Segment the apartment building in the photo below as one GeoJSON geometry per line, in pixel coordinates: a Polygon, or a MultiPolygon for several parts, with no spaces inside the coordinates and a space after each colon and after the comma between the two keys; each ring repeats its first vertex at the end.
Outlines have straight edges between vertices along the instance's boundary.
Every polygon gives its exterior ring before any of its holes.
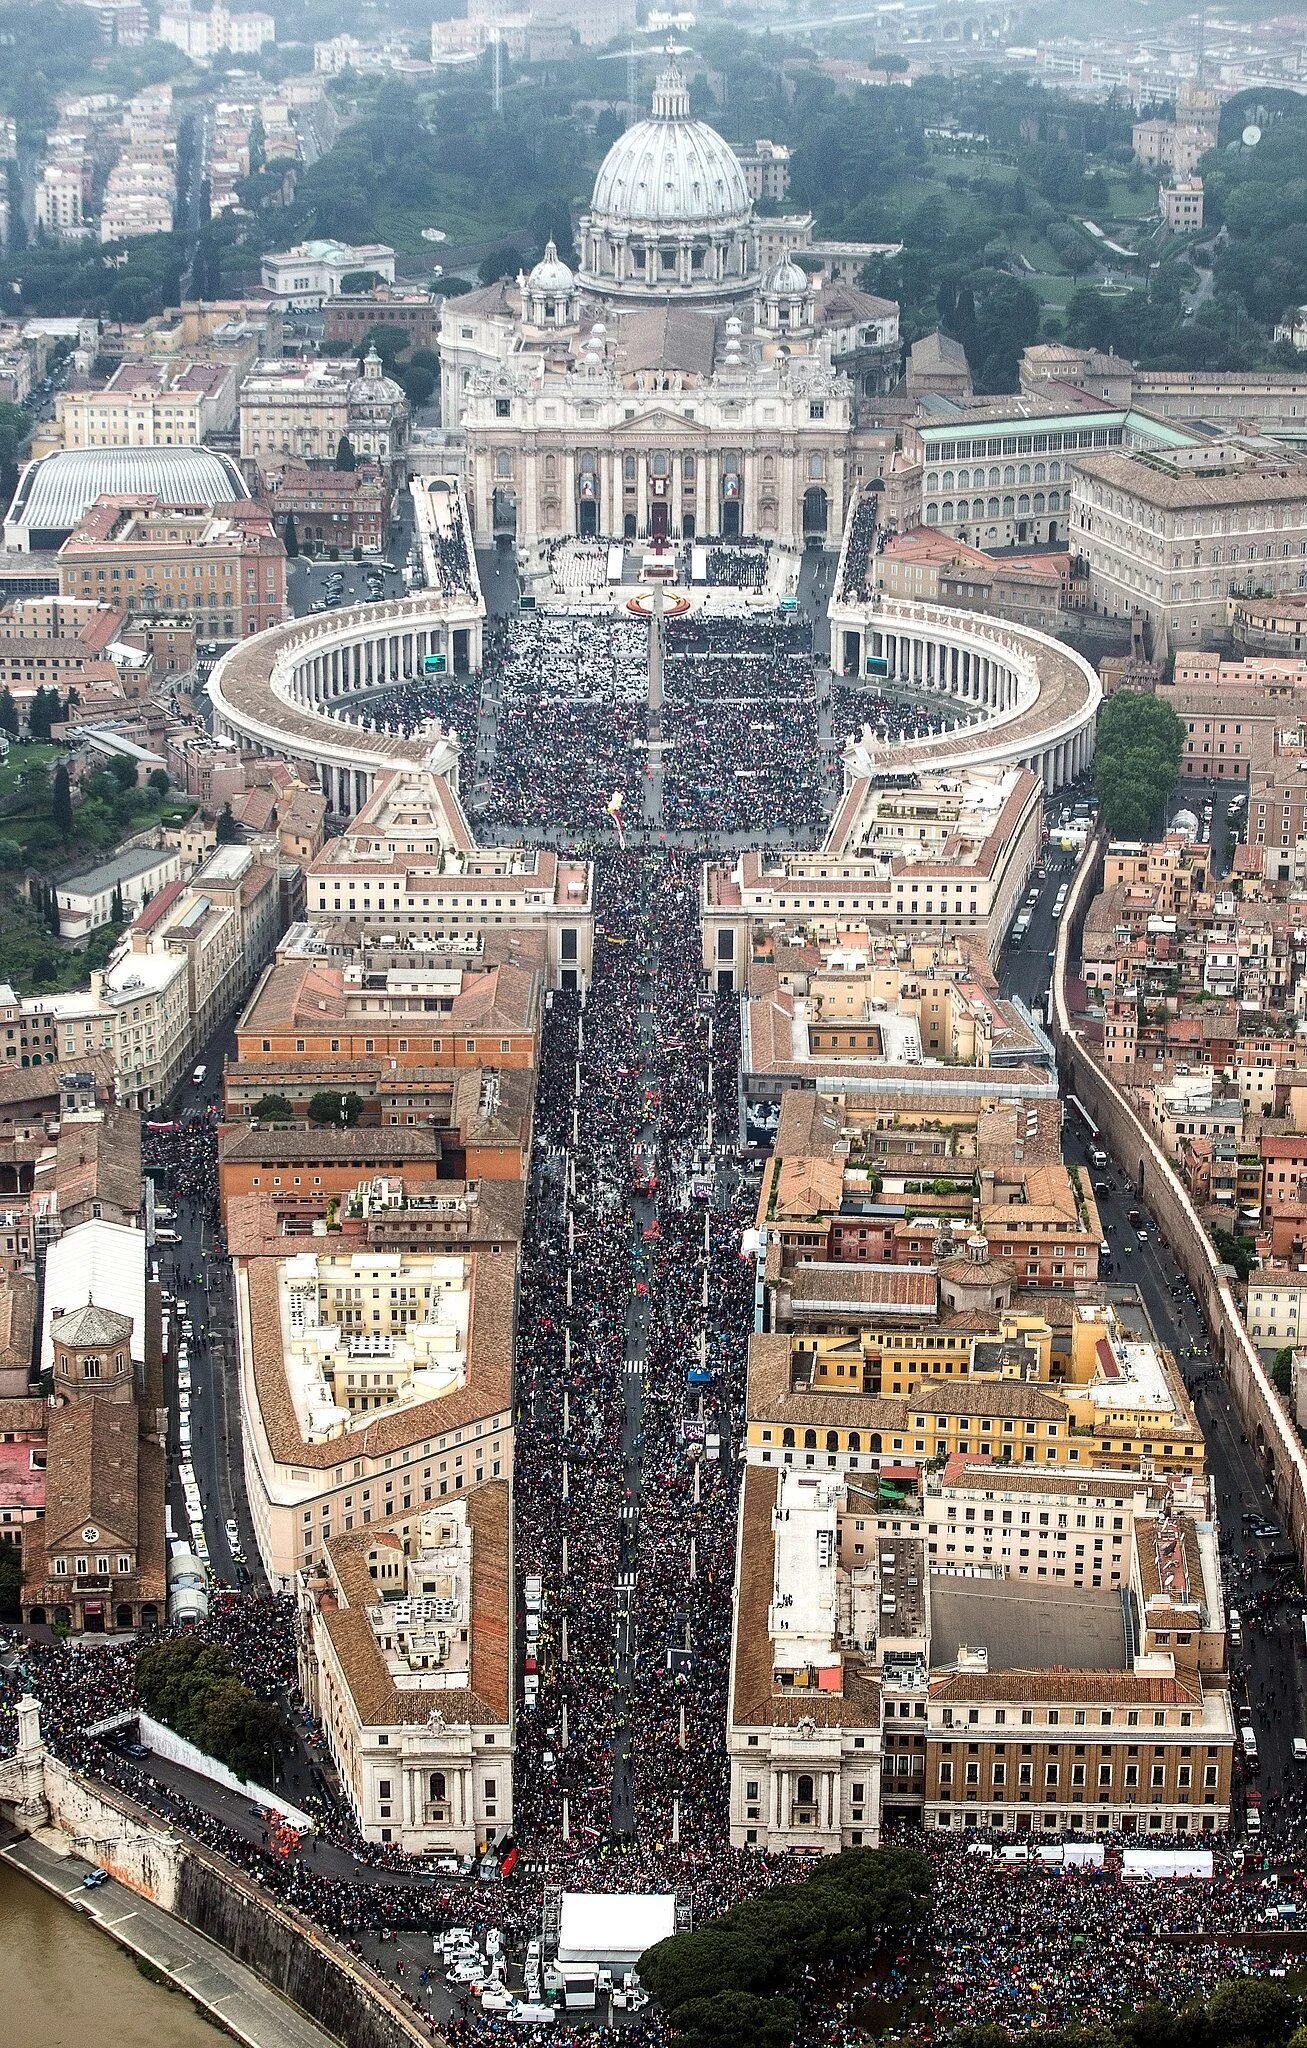
{"type": "Polygon", "coordinates": [[[234,1261],[246,1477],[259,1554],[274,1586],[291,1588],[299,1571],[314,1571],[331,1541],[401,1514],[418,1514],[511,1473],[515,1247],[508,1243],[425,1244],[396,1249],[328,1234],[234,1261]]]}
{"type": "Polygon", "coordinates": [[[174,446],[195,447],[215,433],[227,431],[236,421],[237,371],[232,363],[191,359],[179,364],[153,359],[136,359],[121,363],[102,389],[72,389],[58,393],[56,415],[65,448],[174,446]]]}
{"type": "Polygon", "coordinates": [[[514,1600],[510,1492],[507,1480],[487,1480],[463,1497],[399,1512],[323,1542],[319,1569],[298,1574],[300,1686],[319,1723],[363,1839],[399,1846],[406,1855],[478,1853],[510,1833],[513,1819],[514,1600]]]}
{"type": "Polygon", "coordinates": [[[1200,176],[1181,177],[1173,184],[1162,183],[1159,187],[1159,209],[1164,227],[1171,233],[1193,232],[1201,229],[1204,223],[1204,185],[1200,176]]]}
{"type": "MultiPolygon", "coordinates": [[[[1019,1581],[1005,1568],[1001,1546],[989,1566],[935,1566],[918,1501],[877,1495],[842,1479],[749,1467],[745,1471],[738,1538],[728,1731],[731,1840],[736,1847],[823,1852],[877,1844],[883,1820],[1014,1833],[1208,1835],[1228,1826],[1235,1728],[1223,1667],[1225,1616],[1213,1525],[1187,1508],[1160,1507],[1135,1480],[1129,1507],[1116,1495],[1120,1474],[1083,1484],[1083,1520],[1121,1521],[1118,1585],[1019,1581]]],[[[1008,1514],[1032,1513],[1028,1495],[994,1471],[986,1497],[1008,1514]]],[[[1067,1500],[1039,1513],[1075,1515],[1067,1500]]]]}
{"type": "Polygon", "coordinates": [[[215,640],[235,640],[280,622],[287,616],[285,547],[266,509],[248,500],[216,505],[207,510],[171,507],[158,497],[143,495],[101,497],[83,514],[58,553],[61,593],[121,605],[131,614],[183,616],[194,621],[197,632],[215,640]]]}
{"type": "Polygon", "coordinates": [[[1227,440],[1191,447],[1088,455],[1078,460],[1071,498],[1068,546],[1087,565],[1093,609],[1124,620],[1139,612],[1150,625],[1154,654],[1199,644],[1225,630],[1228,598],[1240,591],[1294,591],[1307,587],[1307,459],[1267,443],[1227,440]]]}
{"type": "Polygon", "coordinates": [[[263,255],[261,281],[264,289],[284,304],[297,310],[313,309],[346,294],[343,287],[350,277],[365,275],[389,287],[395,282],[395,250],[383,244],[350,245],[326,238],[299,244],[287,250],[263,255]]]}
{"type": "Polygon", "coordinates": [[[543,848],[477,847],[446,777],[405,770],[382,781],[368,803],[324,846],[307,875],[307,916],[314,926],[354,925],[366,933],[386,931],[428,944],[467,944],[479,936],[540,934],[544,937],[549,985],[567,990],[587,987],[594,967],[593,867],[590,863],[565,859],[543,848]]]}
{"type": "Polygon", "coordinates": [[[709,862],[704,868],[700,902],[704,973],[719,993],[743,988],[759,931],[781,940],[795,934],[834,942],[849,924],[880,934],[899,933],[910,939],[935,934],[970,939],[983,960],[995,961],[1040,850],[1043,787],[1038,776],[1015,766],[947,774],[921,773],[906,786],[869,787],[860,815],[858,852],[836,857],[827,851],[747,852],[734,861],[709,862]]]}
{"type": "Polygon", "coordinates": [[[257,363],[240,387],[240,447],[242,459],[262,469],[274,469],[286,459],[333,462],[341,439],[347,437],[356,456],[375,463],[388,473],[400,467],[407,442],[409,408],[401,386],[385,374],[375,349],[370,349],[359,374],[352,363],[326,359],[257,363]]]}

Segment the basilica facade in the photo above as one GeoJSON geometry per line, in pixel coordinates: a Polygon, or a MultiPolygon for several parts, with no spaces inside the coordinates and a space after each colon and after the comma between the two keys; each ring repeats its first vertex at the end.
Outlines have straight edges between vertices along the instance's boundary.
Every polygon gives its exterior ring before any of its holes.
{"type": "Polygon", "coordinates": [[[606,155],[578,231],[580,269],[575,273],[551,245],[531,273],[445,302],[440,330],[444,425],[464,438],[468,506],[479,538],[507,535],[523,546],[562,536],[675,539],[760,535],[787,546],[839,534],[854,482],[858,401],[892,386],[899,369],[898,307],[840,278],[804,268],[802,233],[764,265],[761,254],[778,224],[755,221],[741,163],[717,131],[691,116],[685,82],[672,70],[657,82],[651,118],[629,127],[606,155]]]}

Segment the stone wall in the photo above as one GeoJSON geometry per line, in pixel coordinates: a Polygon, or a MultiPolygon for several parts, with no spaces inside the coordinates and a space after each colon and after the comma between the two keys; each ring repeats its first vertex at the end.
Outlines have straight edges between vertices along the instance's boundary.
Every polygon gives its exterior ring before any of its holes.
{"type": "Polygon", "coordinates": [[[184,1836],[170,1832],[158,1818],[116,1790],[75,1773],[47,1752],[41,1753],[50,1827],[65,1836],[70,1849],[211,1939],[349,2048],[427,2048],[444,2042],[407,2011],[380,1977],[295,1911],[280,1906],[238,1868],[184,1836]]]}
{"type": "Polygon", "coordinates": [[[45,1797],[49,1808],[49,1825],[66,1837],[70,1851],[107,1871],[132,1890],[148,1898],[167,1912],[176,1913],[185,1851],[181,1838],[168,1832],[156,1818],[96,1781],[75,1773],[47,1752],[44,1758],[45,1797]]]}
{"type": "Polygon", "coordinates": [[[297,1913],[278,1906],[230,1865],[188,1845],[182,1868],[177,1911],[181,1918],[249,1967],[348,2048],[431,2048],[433,2036],[395,2000],[382,1980],[297,1913]]]}
{"type": "Polygon", "coordinates": [[[1307,1570],[1307,1455],[1252,1343],[1231,1286],[1190,1196],[1153,1136],[1116,1085],[1105,1063],[1071,1022],[1066,996],[1066,972],[1101,870],[1102,841],[1090,843],[1077,871],[1058,935],[1052,1029],[1065,1091],[1074,1093],[1101,1127],[1105,1144],[1146,1202],[1198,1299],[1215,1356],[1222,1369],[1242,1428],[1267,1477],[1283,1524],[1307,1570]]]}

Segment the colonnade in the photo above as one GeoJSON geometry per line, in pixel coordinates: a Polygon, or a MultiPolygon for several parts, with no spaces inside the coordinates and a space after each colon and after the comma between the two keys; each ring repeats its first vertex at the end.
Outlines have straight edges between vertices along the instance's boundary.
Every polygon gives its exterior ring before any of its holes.
{"type": "Polygon", "coordinates": [[[830,610],[833,666],[851,679],[945,697],[963,713],[963,727],[895,749],[892,763],[879,759],[874,743],[854,741],[846,761],[852,775],[873,774],[893,765],[926,772],[1015,763],[1039,773],[1050,795],[1079,777],[1092,762],[1101,686],[1091,665],[1067,646],[1036,630],[934,603],[879,597],[874,600],[833,601],[830,610]]]}
{"type": "Polygon", "coordinates": [[[341,817],[353,815],[371,798],[380,776],[407,765],[434,767],[458,787],[459,750],[454,736],[429,729],[408,739],[350,724],[338,712],[348,700],[421,675],[428,656],[440,658],[439,674],[475,672],[482,663],[484,604],[479,595],[458,602],[426,592],[326,618],[291,621],[236,644],[215,667],[208,684],[215,736],[233,741],[243,753],[289,761],[308,782],[318,781],[330,811],[341,817]]]}

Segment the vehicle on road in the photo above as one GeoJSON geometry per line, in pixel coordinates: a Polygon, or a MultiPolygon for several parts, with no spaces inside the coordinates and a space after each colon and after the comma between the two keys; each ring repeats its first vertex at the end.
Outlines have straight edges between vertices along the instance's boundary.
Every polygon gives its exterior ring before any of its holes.
{"type": "Polygon", "coordinates": [[[82,1881],[82,1888],[88,1891],[99,1888],[109,1882],[110,1873],[101,1869],[97,1869],[87,1874],[82,1881]]]}

